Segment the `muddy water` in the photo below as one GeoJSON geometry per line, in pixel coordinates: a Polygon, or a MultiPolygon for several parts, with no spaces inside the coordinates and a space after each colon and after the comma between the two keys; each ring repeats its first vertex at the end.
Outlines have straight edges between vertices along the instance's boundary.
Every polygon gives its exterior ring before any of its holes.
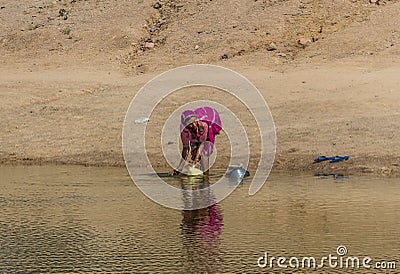
{"type": "MultiPolygon", "coordinates": [[[[285,257],[287,269],[280,267],[273,261],[274,271],[333,273],[354,272],[358,273],[381,272],[374,268],[376,262],[396,262],[397,269],[385,272],[398,272],[400,268],[400,179],[382,179],[363,177],[350,177],[343,180],[321,179],[310,176],[272,176],[259,193],[252,197],[247,197],[248,185],[247,181],[224,201],[207,209],[192,211],[179,211],[162,207],[146,198],[134,185],[125,169],[93,168],[62,166],[46,166],[42,167],[0,167],[0,273],[21,272],[53,273],[92,272],[135,273],[139,272],[190,273],[207,272],[250,273],[271,271],[271,265],[263,265],[266,252],[269,261],[271,257],[285,257]],[[313,256],[319,265],[321,257],[330,255],[345,259],[349,256],[370,257],[370,269],[361,267],[346,270],[345,265],[332,267],[326,261],[322,269],[302,268],[301,258],[313,256]],[[337,247],[341,245],[347,247],[347,253],[341,257],[337,253],[337,247]],[[289,266],[289,257],[297,257],[300,261],[298,270],[294,259],[289,266]]],[[[178,185],[186,182],[182,179],[178,185]]]]}

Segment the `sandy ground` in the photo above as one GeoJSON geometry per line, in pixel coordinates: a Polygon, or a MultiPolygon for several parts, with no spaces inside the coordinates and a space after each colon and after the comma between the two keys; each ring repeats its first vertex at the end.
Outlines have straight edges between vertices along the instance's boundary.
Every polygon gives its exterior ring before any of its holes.
{"type": "MultiPolygon", "coordinates": [[[[379,5],[365,1],[353,1],[340,4],[326,1],[256,1],[249,3],[242,1],[160,1],[161,8],[155,9],[153,1],[20,1],[0,0],[0,124],[2,131],[0,138],[0,163],[5,164],[42,164],[46,163],[124,166],[121,143],[122,128],[125,114],[131,100],[140,87],[157,74],[174,67],[195,63],[207,63],[224,66],[240,73],[254,83],[266,100],[274,117],[277,133],[277,154],[273,170],[286,172],[367,173],[386,175],[400,175],[400,89],[400,40],[399,25],[400,5],[398,1],[380,1],[379,5]],[[321,156],[350,155],[350,160],[334,164],[313,164],[313,158],[321,156]]],[[[147,127],[154,127],[154,135],[149,137],[149,158],[157,168],[168,169],[160,154],[158,133],[165,118],[156,111],[147,127]]],[[[217,144],[220,158],[215,167],[221,166],[228,156],[229,147],[222,135],[217,144]]],[[[254,135],[254,127],[241,106],[232,101],[232,109],[245,119],[250,136],[254,135]]],[[[168,102],[157,107],[170,109],[185,102],[178,93],[168,102]]],[[[254,170],[258,163],[257,137],[254,138],[250,169],[254,170]]],[[[215,101],[227,102],[226,94],[209,91],[205,96],[215,101]]],[[[198,93],[192,92],[193,99],[198,99],[198,93]]]]}

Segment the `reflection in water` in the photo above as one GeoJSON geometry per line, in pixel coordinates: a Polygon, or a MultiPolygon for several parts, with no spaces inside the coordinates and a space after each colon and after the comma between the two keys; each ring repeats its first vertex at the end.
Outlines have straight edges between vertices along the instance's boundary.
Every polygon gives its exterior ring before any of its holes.
{"type": "MultiPolygon", "coordinates": [[[[220,245],[223,222],[223,216],[220,206],[213,202],[210,207],[194,210],[182,210],[182,220],[181,229],[183,245],[183,264],[185,273],[212,272],[221,272],[217,270],[221,265],[222,256],[220,249],[220,245]]],[[[208,203],[210,200],[215,201],[212,191],[209,187],[209,180],[208,176],[204,176],[203,180],[194,184],[186,179],[182,179],[183,198],[185,205],[201,204],[208,203]],[[185,190],[194,190],[197,189],[203,189],[199,196],[194,197],[189,195],[185,190]]]]}

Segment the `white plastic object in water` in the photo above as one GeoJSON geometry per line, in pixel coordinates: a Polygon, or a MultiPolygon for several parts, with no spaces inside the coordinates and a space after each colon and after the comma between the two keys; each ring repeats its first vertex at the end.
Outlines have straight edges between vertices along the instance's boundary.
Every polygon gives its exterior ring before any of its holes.
{"type": "Polygon", "coordinates": [[[244,178],[246,174],[246,170],[243,168],[237,168],[233,169],[225,175],[227,175],[227,177],[233,178],[242,179],[244,178]]]}
{"type": "Polygon", "coordinates": [[[187,175],[190,176],[202,176],[203,174],[203,172],[199,169],[193,166],[188,166],[188,171],[187,175]]]}

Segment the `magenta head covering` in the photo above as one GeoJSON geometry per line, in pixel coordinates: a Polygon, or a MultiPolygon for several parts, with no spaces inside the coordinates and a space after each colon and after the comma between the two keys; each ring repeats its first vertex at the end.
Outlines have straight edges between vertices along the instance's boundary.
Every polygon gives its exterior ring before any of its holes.
{"type": "Polygon", "coordinates": [[[196,118],[196,115],[194,111],[190,110],[185,110],[181,115],[181,132],[188,124],[188,123],[192,118],[192,117],[196,118]]]}

